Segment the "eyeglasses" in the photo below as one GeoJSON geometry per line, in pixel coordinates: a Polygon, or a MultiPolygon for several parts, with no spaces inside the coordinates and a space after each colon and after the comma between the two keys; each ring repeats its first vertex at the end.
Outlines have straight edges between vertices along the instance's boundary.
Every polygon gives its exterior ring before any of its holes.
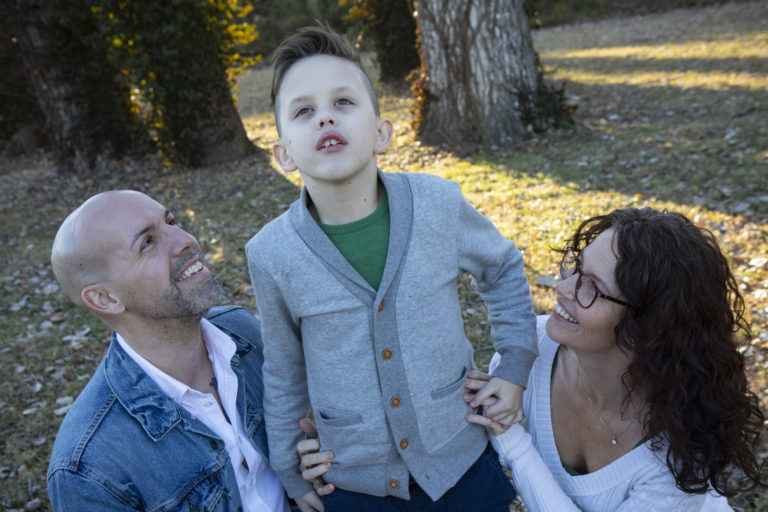
{"type": "Polygon", "coordinates": [[[564,280],[578,273],[578,278],[576,283],[575,292],[576,299],[578,303],[582,308],[586,309],[592,306],[598,297],[605,299],[624,306],[629,306],[628,302],[609,296],[601,291],[590,277],[583,274],[580,259],[572,248],[569,247],[562,261],[560,270],[561,278],[564,280]]]}

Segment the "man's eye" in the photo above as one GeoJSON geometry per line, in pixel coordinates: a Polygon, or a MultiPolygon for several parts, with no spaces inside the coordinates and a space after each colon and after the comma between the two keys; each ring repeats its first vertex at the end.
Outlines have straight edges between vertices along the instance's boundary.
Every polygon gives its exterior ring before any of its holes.
{"type": "Polygon", "coordinates": [[[153,242],[153,238],[151,237],[146,237],[142,242],[140,247],[140,251],[144,251],[148,248],[150,247],[153,242]]]}

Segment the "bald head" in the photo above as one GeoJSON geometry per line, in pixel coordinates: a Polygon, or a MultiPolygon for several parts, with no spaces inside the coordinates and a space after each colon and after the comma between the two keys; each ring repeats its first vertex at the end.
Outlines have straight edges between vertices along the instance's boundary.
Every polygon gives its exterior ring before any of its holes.
{"type": "Polygon", "coordinates": [[[103,280],[108,277],[110,249],[109,233],[118,216],[126,214],[119,205],[137,201],[149,201],[161,206],[146,195],[136,191],[126,190],[104,192],[91,197],[71,213],[64,221],[57,232],[52,246],[51,261],[54,273],[63,291],[78,305],[84,305],[80,294],[85,287],[103,280]]]}

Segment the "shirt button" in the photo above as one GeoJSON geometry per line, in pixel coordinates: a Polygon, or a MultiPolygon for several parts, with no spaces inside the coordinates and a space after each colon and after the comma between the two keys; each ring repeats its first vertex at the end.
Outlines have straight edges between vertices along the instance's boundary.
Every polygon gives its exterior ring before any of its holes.
{"type": "Polygon", "coordinates": [[[390,403],[391,407],[395,408],[399,407],[400,403],[400,401],[399,397],[396,396],[391,398],[390,403]]]}
{"type": "Polygon", "coordinates": [[[398,480],[394,479],[393,479],[389,481],[389,486],[392,490],[396,490],[399,488],[399,484],[398,480]]]}
{"type": "Polygon", "coordinates": [[[392,351],[388,349],[385,349],[382,353],[382,358],[386,360],[387,360],[391,359],[392,355],[392,351]]]}
{"type": "Polygon", "coordinates": [[[205,403],[205,407],[209,407],[213,405],[212,401],[209,401],[205,403]]]}
{"type": "Polygon", "coordinates": [[[402,439],[399,445],[402,450],[404,450],[408,447],[408,443],[409,444],[407,439],[402,439]]]}
{"type": "Polygon", "coordinates": [[[383,301],[381,301],[378,307],[378,311],[381,312],[383,310],[384,306],[384,305],[383,301]]]}

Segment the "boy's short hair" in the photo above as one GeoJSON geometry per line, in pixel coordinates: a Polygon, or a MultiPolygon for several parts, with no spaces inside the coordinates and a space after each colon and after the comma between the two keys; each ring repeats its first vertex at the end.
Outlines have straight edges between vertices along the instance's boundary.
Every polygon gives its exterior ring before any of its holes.
{"type": "Polygon", "coordinates": [[[376,116],[380,117],[380,112],[377,95],[372,82],[364,70],[359,54],[345,37],[337,33],[324,24],[317,26],[303,27],[290,36],[283,40],[273,54],[273,74],[271,92],[271,100],[274,110],[278,133],[280,132],[279,105],[276,100],[283,78],[292,65],[304,58],[316,55],[328,55],[338,57],[350,61],[357,65],[363,77],[363,81],[373,106],[376,116]]]}

